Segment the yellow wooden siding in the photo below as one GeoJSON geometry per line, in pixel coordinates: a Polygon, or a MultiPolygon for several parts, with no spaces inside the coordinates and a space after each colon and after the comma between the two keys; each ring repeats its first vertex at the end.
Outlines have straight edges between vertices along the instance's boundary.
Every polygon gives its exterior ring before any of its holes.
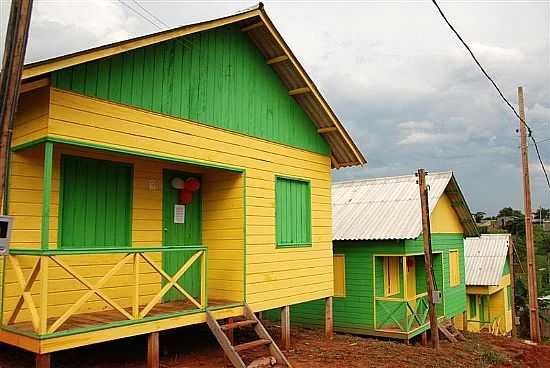
{"type": "MultiPolygon", "coordinates": [[[[326,297],[333,294],[333,283],[331,237],[330,158],[325,156],[191,122],[185,121],[67,92],[51,89],[48,132],[51,137],[189,160],[240,167],[246,169],[246,175],[209,170],[188,165],[187,171],[200,171],[204,177],[203,239],[209,249],[209,287],[213,296],[240,301],[243,295],[243,234],[246,234],[247,252],[247,300],[257,311],[326,297]],[[275,174],[310,180],[312,195],[312,246],[307,248],[275,249],[275,192],[275,174]],[[243,193],[247,208],[243,210],[243,193]],[[248,225],[244,232],[243,221],[248,225]]],[[[159,245],[162,239],[161,226],[162,219],[161,204],[162,167],[171,166],[155,161],[64,146],[64,152],[133,163],[135,183],[132,238],[135,246],[159,245]],[[158,192],[148,193],[148,182],[154,178],[160,186],[158,192]]],[[[28,203],[22,205],[10,198],[12,213],[27,215],[30,211],[37,217],[34,221],[25,220],[32,229],[25,229],[16,224],[14,230],[16,241],[37,247],[40,239],[41,188],[42,184],[42,148],[32,148],[41,153],[40,157],[26,149],[13,155],[28,161],[27,169],[37,175],[33,177],[26,172],[18,179],[34,192],[33,198],[21,195],[28,203]]],[[[60,150],[56,149],[55,158],[50,231],[50,247],[55,248],[57,240],[57,224],[60,150]]],[[[173,164],[174,169],[185,170],[186,166],[173,164]]],[[[17,175],[12,174],[12,179],[18,181],[17,175]]]]}
{"type": "Polygon", "coordinates": [[[14,124],[14,131],[12,141],[13,146],[24,144],[38,139],[47,135],[48,121],[48,105],[50,89],[48,87],[44,87],[22,94],[20,98],[19,107],[16,113],[14,124]]]}
{"type": "Polygon", "coordinates": [[[438,202],[432,212],[431,217],[431,229],[432,233],[464,233],[464,228],[460,221],[458,216],[452,206],[449,197],[444,193],[440,198],[438,202]]]}
{"type": "Polygon", "coordinates": [[[203,198],[202,219],[203,223],[202,230],[203,243],[208,246],[208,299],[218,299],[239,302],[244,301],[244,174],[211,170],[202,174],[202,194],[203,198]]]}
{"type": "MultiPolygon", "coordinates": [[[[162,177],[164,168],[174,169],[201,174],[204,181],[203,238],[209,247],[209,298],[218,298],[239,301],[243,301],[243,270],[244,266],[243,225],[243,175],[239,173],[226,173],[219,170],[208,170],[194,165],[172,164],[155,160],[114,154],[57,144],[54,151],[53,180],[51,200],[50,233],[49,249],[57,249],[57,229],[61,155],[65,154],[127,163],[132,164],[134,173],[132,222],[132,244],[136,247],[157,247],[162,245],[162,177]],[[231,206],[235,199],[240,199],[240,205],[236,207],[231,206]],[[239,237],[231,236],[238,232],[239,237]]],[[[10,211],[15,217],[13,233],[15,247],[40,248],[41,203],[42,195],[43,147],[39,146],[14,153],[10,182],[10,211]]],[[[50,296],[48,312],[49,316],[59,316],[87,290],[79,283],[50,261],[50,296]]],[[[61,258],[84,277],[95,284],[122,256],[116,255],[86,255],[82,256],[68,256],[61,258]]],[[[131,306],[132,286],[132,266],[128,262],[102,290],[116,302],[125,307],[131,306]]],[[[142,290],[140,302],[145,305],[160,289],[161,277],[143,261],[140,269],[142,290]]],[[[4,318],[8,318],[17,302],[19,287],[13,271],[8,267],[5,292],[4,318]]],[[[79,311],[90,312],[111,308],[97,297],[93,297],[79,311]]],[[[29,273],[35,257],[24,257],[21,262],[25,273],[29,273]]],[[[18,321],[28,320],[30,315],[26,306],[20,314],[18,321]]],[[[39,281],[31,290],[38,306],[39,281]]],[[[160,264],[161,253],[150,253],[150,258],[160,264]]]]}
{"type": "Polygon", "coordinates": [[[388,257],[390,256],[382,258],[384,259],[384,296],[391,296],[400,293],[400,278],[399,261],[400,257],[388,257]]]}
{"type": "Polygon", "coordinates": [[[460,285],[460,262],[459,251],[457,250],[450,250],[449,253],[449,268],[450,278],[449,276],[450,286],[452,287],[460,285]]]}
{"type": "Polygon", "coordinates": [[[333,269],[334,281],[334,297],[346,297],[346,284],[345,261],[345,255],[334,255],[333,259],[334,271],[333,269]]]}

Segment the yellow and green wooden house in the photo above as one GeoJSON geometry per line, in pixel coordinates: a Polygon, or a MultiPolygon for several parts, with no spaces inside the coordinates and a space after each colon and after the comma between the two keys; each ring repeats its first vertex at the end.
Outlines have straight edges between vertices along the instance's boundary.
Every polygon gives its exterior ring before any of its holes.
{"type": "Polygon", "coordinates": [[[255,312],[333,296],[331,194],[331,169],[365,164],[363,156],[268,17],[261,4],[244,12],[26,65],[23,72],[20,100],[13,133],[5,213],[14,217],[10,254],[3,259],[0,340],[41,355],[69,348],[206,322],[208,310],[218,319],[242,315],[245,303],[255,312]]]}
{"type": "Polygon", "coordinates": [[[465,252],[466,289],[467,297],[467,330],[474,332],[486,331],[496,335],[508,335],[512,330],[513,317],[512,319],[513,297],[511,279],[511,264],[509,256],[509,249],[512,245],[511,234],[484,234],[479,237],[465,238],[465,252]]]}
{"type": "MultiPolygon", "coordinates": [[[[336,331],[409,340],[429,329],[429,319],[427,315],[427,299],[419,189],[415,175],[358,180],[336,183],[332,185],[334,270],[333,324],[336,331]]],[[[464,267],[464,237],[477,235],[477,229],[457,182],[452,172],[440,172],[427,175],[433,255],[433,265],[435,286],[441,293],[441,301],[436,308],[438,317],[450,319],[462,314],[466,309],[466,291],[464,267]]],[[[324,322],[323,304],[317,301],[291,306],[291,319],[293,323],[312,326],[322,326],[324,322]]]]}

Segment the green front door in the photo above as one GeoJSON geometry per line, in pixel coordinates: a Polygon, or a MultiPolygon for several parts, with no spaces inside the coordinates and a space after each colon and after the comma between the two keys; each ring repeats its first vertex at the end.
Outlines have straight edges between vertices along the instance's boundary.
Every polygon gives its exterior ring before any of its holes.
{"type": "MultiPolygon", "coordinates": [[[[201,245],[201,191],[194,192],[192,203],[185,205],[185,214],[183,223],[175,219],[175,206],[179,204],[179,190],[174,188],[171,183],[173,179],[177,177],[185,179],[193,175],[178,171],[170,170],[164,170],[163,187],[163,246],[178,247],[182,247],[183,251],[177,251],[163,252],[163,269],[171,276],[175,274],[182,266],[196,251],[192,250],[186,251],[185,247],[201,245]]],[[[200,262],[196,261],[194,265],[180,278],[178,283],[195,298],[200,297],[200,262]]],[[[172,301],[181,300],[184,298],[182,294],[173,288],[164,296],[164,301],[172,301]]]]}

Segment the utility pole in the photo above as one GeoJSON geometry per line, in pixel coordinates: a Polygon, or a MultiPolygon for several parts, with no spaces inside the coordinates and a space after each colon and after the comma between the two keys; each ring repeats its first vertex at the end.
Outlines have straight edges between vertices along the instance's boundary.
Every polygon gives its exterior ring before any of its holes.
{"type": "Polygon", "coordinates": [[[523,87],[519,86],[518,91],[519,110],[520,118],[519,124],[520,136],[520,142],[523,173],[524,206],[525,216],[525,228],[528,268],[529,315],[530,317],[530,331],[531,341],[537,343],[541,342],[539,319],[538,313],[537,288],[535,252],[533,233],[532,213],[528,159],[527,132],[525,122],[524,100],[523,87]]]}
{"type": "Polygon", "coordinates": [[[512,326],[512,337],[517,337],[516,317],[515,292],[515,274],[513,258],[513,251],[514,245],[513,241],[510,236],[508,247],[508,257],[510,268],[510,273],[511,297],[510,295],[511,300],[511,304],[512,326]]]}
{"type": "Polygon", "coordinates": [[[13,122],[19,99],[19,92],[29,30],[33,0],[12,0],[6,36],[2,67],[0,79],[0,192],[0,196],[2,208],[4,208],[5,192],[8,171],[7,173],[8,162],[13,126],[13,122]]]}
{"type": "Polygon", "coordinates": [[[432,346],[435,350],[439,350],[439,331],[435,305],[434,300],[434,286],[433,273],[432,256],[431,235],[429,214],[428,195],[426,184],[426,173],[424,169],[419,169],[417,175],[418,179],[417,182],[419,187],[422,221],[425,269],[428,298],[428,308],[430,323],[432,346]]]}

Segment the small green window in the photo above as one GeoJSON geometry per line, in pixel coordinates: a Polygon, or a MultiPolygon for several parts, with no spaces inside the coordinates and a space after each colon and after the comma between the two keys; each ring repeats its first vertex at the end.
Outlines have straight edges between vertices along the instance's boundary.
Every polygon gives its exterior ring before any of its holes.
{"type": "Polygon", "coordinates": [[[469,309],[470,319],[473,319],[477,317],[477,300],[476,295],[469,295],[469,309]]]}
{"type": "Polygon", "coordinates": [[[506,293],[508,296],[508,310],[512,310],[512,286],[508,285],[508,287],[506,289],[506,293]]]}
{"type": "Polygon", "coordinates": [[[311,194],[310,183],[306,181],[280,177],[276,177],[276,239],[278,247],[294,247],[311,245],[311,194]]]}

